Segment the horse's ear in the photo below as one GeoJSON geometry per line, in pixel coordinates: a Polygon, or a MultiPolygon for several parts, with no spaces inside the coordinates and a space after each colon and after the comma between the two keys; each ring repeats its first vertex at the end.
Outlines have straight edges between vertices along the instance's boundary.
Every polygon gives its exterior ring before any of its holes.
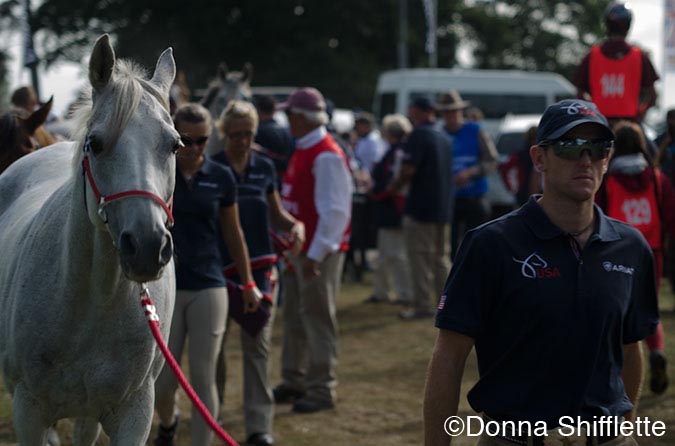
{"type": "Polygon", "coordinates": [[[89,80],[95,92],[100,92],[108,83],[112,75],[115,62],[115,55],[112,46],[110,45],[108,33],[98,38],[93,49],[89,64],[89,80]]]}
{"type": "Polygon", "coordinates": [[[224,81],[226,79],[228,71],[228,67],[226,63],[223,61],[218,66],[217,70],[217,74],[218,78],[224,81]]]}
{"type": "Polygon", "coordinates": [[[48,101],[26,118],[23,122],[24,127],[28,133],[32,135],[38,127],[45,123],[51,111],[53,103],[53,95],[48,101]]]}
{"type": "Polygon", "coordinates": [[[247,62],[243,65],[242,72],[242,82],[250,82],[252,78],[253,74],[253,67],[251,63],[247,62]]]}
{"type": "Polygon", "coordinates": [[[159,88],[164,93],[168,94],[173,83],[176,73],[176,66],[174,61],[172,48],[170,46],[161,54],[157,62],[151,82],[159,88]]]}

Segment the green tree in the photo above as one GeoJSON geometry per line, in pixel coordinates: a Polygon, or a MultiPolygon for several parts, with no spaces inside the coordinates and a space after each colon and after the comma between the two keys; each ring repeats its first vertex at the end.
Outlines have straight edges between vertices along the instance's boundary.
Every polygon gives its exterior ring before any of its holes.
{"type": "Polygon", "coordinates": [[[462,6],[453,11],[450,22],[463,32],[475,46],[473,54],[477,68],[537,70],[542,71],[554,71],[570,77],[579,61],[588,49],[603,33],[601,16],[609,1],[585,0],[569,1],[541,0],[509,1],[494,1],[487,4],[471,4],[462,6]]]}
{"type": "MultiPolygon", "coordinates": [[[[254,66],[253,85],[314,85],[340,106],[370,108],[375,82],[380,71],[397,67],[396,48],[398,32],[398,0],[343,0],[336,2],[321,0],[226,0],[222,2],[207,0],[180,1],[176,0],[98,0],[45,0],[36,12],[33,25],[42,31],[42,46],[47,52],[40,56],[49,63],[57,59],[81,60],[98,34],[107,32],[113,35],[119,55],[136,59],[147,65],[152,64],[161,50],[169,45],[174,47],[178,66],[185,70],[189,83],[193,89],[205,86],[221,60],[236,70],[249,60],[254,66]]],[[[456,66],[458,48],[472,48],[476,66],[482,68],[512,68],[555,71],[568,75],[583,53],[601,32],[600,19],[606,0],[556,1],[551,0],[499,1],[439,1],[439,35],[438,53],[440,67],[456,66]]],[[[411,67],[423,67],[429,63],[425,53],[426,25],[421,0],[409,0],[408,41],[411,67]]]]}

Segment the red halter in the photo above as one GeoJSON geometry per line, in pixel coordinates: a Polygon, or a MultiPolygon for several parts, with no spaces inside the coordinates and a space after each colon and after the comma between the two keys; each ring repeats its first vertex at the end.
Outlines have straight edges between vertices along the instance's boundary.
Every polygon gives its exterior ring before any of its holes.
{"type": "MultiPolygon", "coordinates": [[[[130,190],[121,192],[106,196],[102,195],[96,185],[91,169],[88,154],[90,150],[90,145],[87,137],[85,140],[83,149],[84,155],[82,163],[83,167],[83,175],[86,175],[91,188],[95,195],[98,206],[97,213],[106,225],[108,222],[105,212],[105,206],[114,200],[136,196],[148,197],[160,205],[167,215],[168,219],[167,227],[173,227],[174,221],[172,213],[172,198],[168,199],[169,205],[160,197],[150,192],[141,190],[130,190]]],[[[85,186],[85,207],[86,205],[86,184],[85,186]]]]}

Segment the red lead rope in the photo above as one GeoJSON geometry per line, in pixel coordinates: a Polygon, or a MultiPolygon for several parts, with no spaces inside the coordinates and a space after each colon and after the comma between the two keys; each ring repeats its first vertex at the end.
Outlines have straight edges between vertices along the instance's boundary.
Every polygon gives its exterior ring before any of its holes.
{"type": "Polygon", "coordinates": [[[159,318],[157,314],[156,309],[150,297],[148,289],[142,285],[141,298],[141,304],[149,324],[150,330],[165,358],[167,363],[176,376],[180,384],[205,421],[214,432],[229,446],[239,446],[237,442],[226,432],[222,428],[213,418],[208,410],[204,405],[188,382],[181,370],[179,365],[167,347],[162,337],[159,327],[159,318]]]}

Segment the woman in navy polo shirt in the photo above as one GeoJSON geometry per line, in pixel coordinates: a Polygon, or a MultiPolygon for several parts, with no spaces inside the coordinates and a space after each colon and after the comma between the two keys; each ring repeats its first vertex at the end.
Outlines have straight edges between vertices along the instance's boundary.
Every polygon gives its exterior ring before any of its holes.
{"type": "MultiPolygon", "coordinates": [[[[258,122],[257,111],[252,104],[242,101],[231,101],[215,125],[225,142],[225,150],[213,156],[213,160],[230,168],[236,179],[240,221],[243,228],[250,256],[254,279],[260,289],[274,300],[275,288],[272,279],[276,274],[275,265],[276,259],[270,238],[270,224],[279,230],[289,232],[295,254],[299,253],[304,243],[304,225],[283,209],[277,188],[277,182],[274,164],[269,159],[252,148],[258,122]]],[[[271,435],[274,403],[268,379],[267,367],[272,328],[273,313],[265,326],[255,337],[241,329],[241,340],[244,359],[244,403],[247,444],[261,446],[275,444],[271,435]]],[[[226,267],[225,274],[237,284],[243,283],[239,277],[229,273],[234,269],[230,259],[229,246],[222,246],[226,267]]],[[[222,350],[218,363],[219,369],[217,376],[218,385],[225,387],[224,355],[222,350]]],[[[273,310],[273,302],[263,299],[263,304],[273,310]]]]}
{"type": "MultiPolygon", "coordinates": [[[[222,273],[224,265],[218,246],[221,233],[234,260],[238,274],[243,278],[244,313],[257,311],[262,296],[255,283],[250,269],[248,252],[239,223],[235,181],[231,170],[206,158],[204,153],[211,128],[211,119],[208,111],[199,104],[187,104],[180,107],[174,115],[174,125],[181,136],[182,146],[177,153],[176,185],[174,195],[174,209],[175,225],[172,231],[176,256],[177,297],[172,320],[169,348],[178,361],[181,357],[186,337],[190,338],[189,358],[191,383],[199,397],[215,417],[219,410],[215,375],[215,363],[225,330],[228,313],[228,297],[226,283],[222,273]]],[[[156,406],[160,419],[159,432],[154,444],[158,446],[175,444],[173,438],[178,422],[175,398],[177,383],[169,368],[164,368],[156,383],[156,406]]],[[[193,407],[191,441],[192,446],[208,446],[213,435],[198,413],[193,407]]]]}

